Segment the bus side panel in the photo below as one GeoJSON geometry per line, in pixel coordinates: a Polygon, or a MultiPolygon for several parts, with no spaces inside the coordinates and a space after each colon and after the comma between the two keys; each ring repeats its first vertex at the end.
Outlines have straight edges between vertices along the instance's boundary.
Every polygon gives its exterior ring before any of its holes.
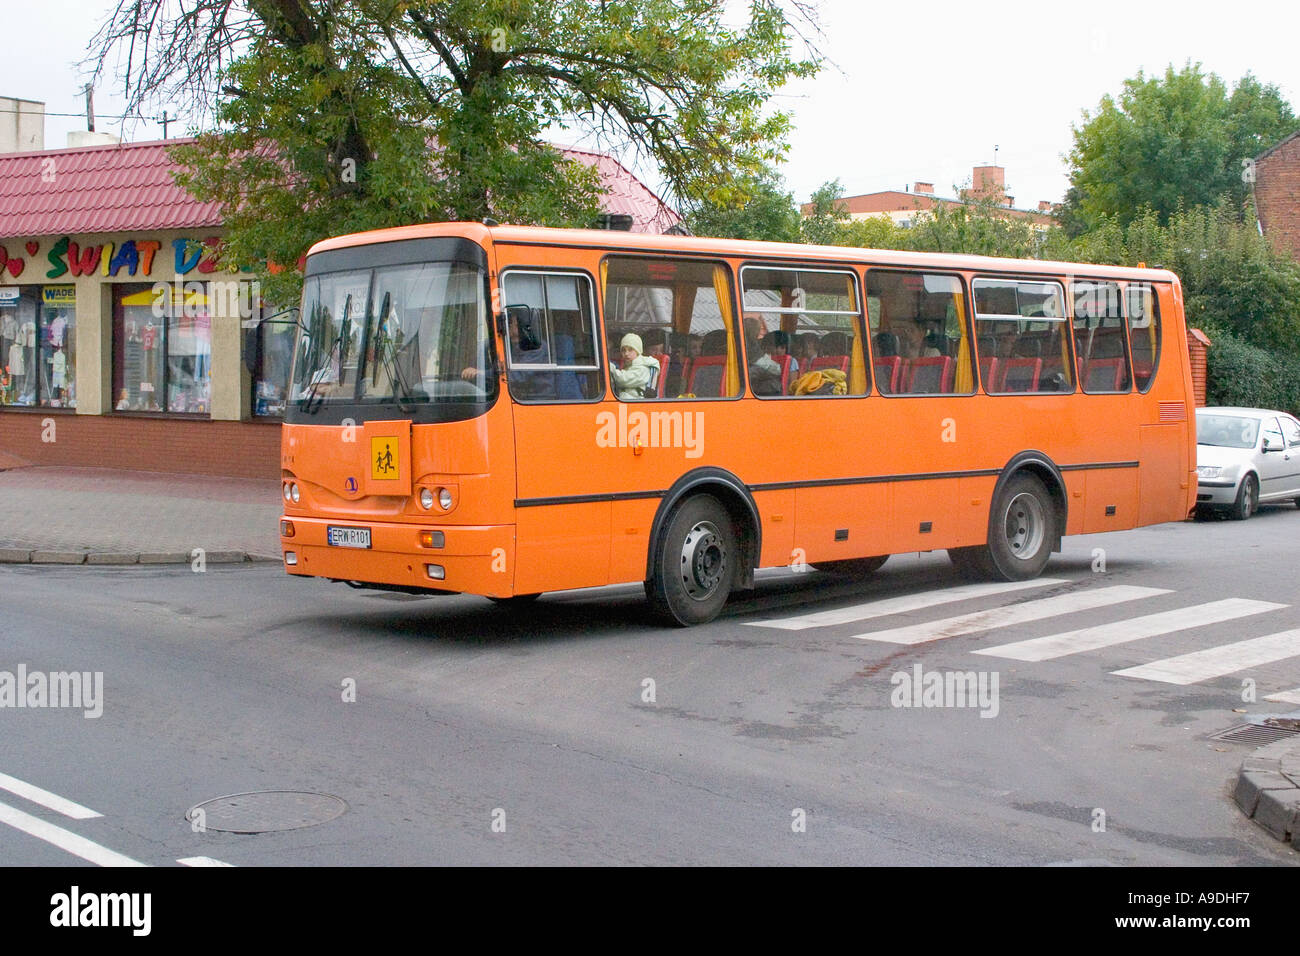
{"type": "Polygon", "coordinates": [[[631,582],[645,579],[650,532],[661,498],[648,498],[616,501],[612,503],[610,550],[608,578],[610,582],[631,582]]]}
{"type": "Polygon", "coordinates": [[[609,580],[611,502],[590,502],[520,508],[516,510],[516,548],[515,593],[525,594],[605,585],[609,580]]]}
{"type": "Polygon", "coordinates": [[[1137,480],[1137,468],[1109,468],[1084,471],[1085,497],[1080,508],[1080,502],[1073,503],[1081,515],[1081,533],[1087,534],[1128,529],[1139,524],[1137,480]]]}
{"type": "Polygon", "coordinates": [[[754,497],[762,525],[762,545],[759,560],[759,567],[798,565],[809,561],[806,550],[798,553],[795,535],[797,515],[796,492],[792,489],[755,492],[754,497]]]}
{"type": "Polygon", "coordinates": [[[1181,286],[1157,285],[1161,320],[1161,355],[1152,386],[1147,395],[1140,430],[1140,486],[1139,523],[1144,525],[1186,519],[1195,502],[1196,488],[1195,465],[1195,408],[1181,286]]]}
{"type": "Polygon", "coordinates": [[[890,532],[890,486],[882,482],[863,484],[800,488],[794,492],[797,512],[797,532],[793,537],[793,548],[801,549],[807,562],[840,560],[889,553],[892,540],[890,532]]]}
{"type": "Polygon", "coordinates": [[[961,479],[945,478],[893,482],[893,493],[891,549],[894,553],[931,550],[956,546],[961,543],[958,527],[958,498],[961,479]]]}

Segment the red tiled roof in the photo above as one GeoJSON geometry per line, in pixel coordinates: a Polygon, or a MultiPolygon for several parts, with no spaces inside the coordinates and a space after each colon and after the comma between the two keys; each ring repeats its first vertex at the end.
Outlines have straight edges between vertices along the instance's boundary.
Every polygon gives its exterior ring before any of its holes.
{"type": "MultiPolygon", "coordinates": [[[[223,221],[218,203],[200,203],[173,182],[174,164],[167,155],[168,147],[193,140],[172,140],[19,153],[0,155],[0,239],[67,234],[98,234],[153,229],[217,228],[223,221]]],[[[632,215],[634,232],[662,233],[681,218],[619,162],[607,154],[557,146],[566,157],[597,167],[603,189],[601,207],[605,213],[632,215]]]]}
{"type": "Polygon", "coordinates": [[[220,226],[222,219],[218,203],[200,203],[172,181],[173,164],[165,150],[187,139],[139,143],[27,152],[0,155],[0,238],[70,234],[97,234],[152,229],[177,229],[220,226]]]}
{"type": "Polygon", "coordinates": [[[602,211],[609,214],[630,214],[633,218],[632,232],[663,233],[682,218],[616,159],[607,154],[569,147],[557,146],[564,156],[596,167],[604,190],[601,200],[602,211]]]}

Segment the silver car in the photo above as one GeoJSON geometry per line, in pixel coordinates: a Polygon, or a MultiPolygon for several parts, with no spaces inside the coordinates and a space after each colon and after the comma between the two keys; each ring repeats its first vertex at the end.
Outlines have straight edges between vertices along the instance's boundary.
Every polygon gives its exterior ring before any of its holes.
{"type": "Polygon", "coordinates": [[[1200,516],[1211,511],[1225,510],[1236,520],[1245,520],[1263,503],[1293,502],[1300,507],[1300,422],[1287,413],[1274,410],[1230,407],[1205,407],[1197,410],[1197,460],[1198,482],[1197,511],[1200,516]]]}

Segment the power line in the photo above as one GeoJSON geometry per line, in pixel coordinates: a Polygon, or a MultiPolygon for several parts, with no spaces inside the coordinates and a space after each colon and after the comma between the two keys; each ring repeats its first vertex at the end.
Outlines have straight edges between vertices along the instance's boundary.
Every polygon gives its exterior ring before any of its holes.
{"type": "MultiPolygon", "coordinates": [[[[0,113],[6,113],[33,116],[69,118],[84,118],[86,114],[82,112],[75,113],[41,112],[6,109],[0,109],[0,113]]],[[[96,114],[99,119],[124,119],[133,118],[161,123],[165,118],[174,121],[177,117],[155,116],[145,116],[141,114],[128,114],[114,115],[96,114]]]]}

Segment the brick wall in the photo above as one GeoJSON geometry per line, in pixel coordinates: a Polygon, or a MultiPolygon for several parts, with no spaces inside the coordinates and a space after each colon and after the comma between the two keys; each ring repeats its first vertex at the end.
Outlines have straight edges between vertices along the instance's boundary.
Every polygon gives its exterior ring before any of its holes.
{"type": "Polygon", "coordinates": [[[1257,160],[1255,194],[1258,214],[1266,236],[1278,253],[1300,261],[1300,135],[1293,135],[1257,160]]]}
{"type": "Polygon", "coordinates": [[[1207,403],[1207,370],[1208,350],[1212,343],[1201,330],[1192,328],[1188,330],[1188,341],[1189,355],[1195,399],[1195,404],[1199,407],[1204,407],[1207,403]]]}
{"type": "Polygon", "coordinates": [[[7,455],[34,465],[61,465],[254,478],[279,478],[279,425],[238,422],[36,413],[0,410],[0,456],[7,455]],[[42,441],[44,419],[54,420],[54,442],[42,441]]]}

